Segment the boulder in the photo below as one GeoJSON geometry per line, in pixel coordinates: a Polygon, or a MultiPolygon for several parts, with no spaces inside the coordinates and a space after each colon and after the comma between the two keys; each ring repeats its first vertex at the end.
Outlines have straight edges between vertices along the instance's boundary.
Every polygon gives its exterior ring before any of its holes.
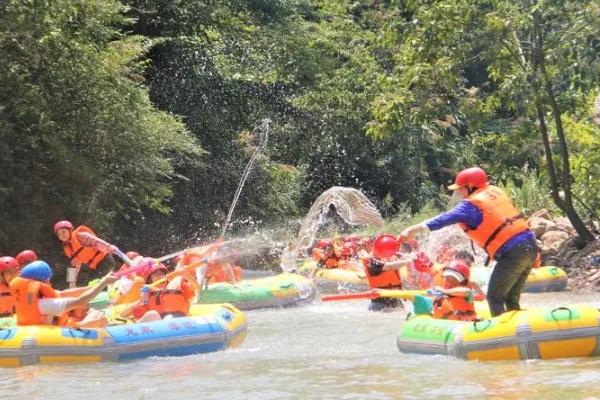
{"type": "Polygon", "coordinates": [[[529,228],[533,231],[537,238],[541,238],[547,230],[548,226],[555,226],[554,222],[550,220],[539,217],[532,217],[528,220],[529,228]]]}
{"type": "Polygon", "coordinates": [[[571,235],[575,235],[576,231],[570,221],[567,217],[558,217],[554,219],[555,224],[562,230],[563,230],[571,234],[571,235]]]}
{"type": "Polygon", "coordinates": [[[552,217],[549,211],[545,209],[540,209],[532,214],[529,219],[536,218],[542,218],[548,220],[552,220],[552,217]]]}
{"type": "Polygon", "coordinates": [[[569,239],[570,235],[566,232],[558,230],[544,233],[541,239],[543,244],[542,249],[546,248],[551,250],[557,251],[565,241],[569,239]]]}
{"type": "Polygon", "coordinates": [[[573,235],[571,230],[567,227],[563,225],[564,226],[559,225],[555,223],[552,223],[547,225],[544,233],[555,231],[560,231],[565,232],[569,234],[569,236],[572,236],[573,235]]]}

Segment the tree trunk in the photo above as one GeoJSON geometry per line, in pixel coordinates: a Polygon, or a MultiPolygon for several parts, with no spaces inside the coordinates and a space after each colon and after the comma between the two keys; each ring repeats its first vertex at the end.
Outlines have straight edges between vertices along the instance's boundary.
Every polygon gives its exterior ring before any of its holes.
{"type": "MultiPolygon", "coordinates": [[[[595,240],[594,236],[587,227],[573,206],[571,188],[570,163],[568,149],[563,127],[561,110],[556,100],[551,81],[546,68],[544,55],[544,43],[543,30],[540,24],[540,16],[537,11],[534,15],[535,27],[534,29],[536,42],[535,47],[537,54],[537,65],[539,68],[548,101],[551,108],[556,130],[561,157],[562,165],[562,186],[565,199],[561,199],[562,209],[566,214],[575,229],[582,240],[586,242],[591,242],[595,240]]],[[[548,148],[546,148],[547,160],[552,158],[552,154],[548,155],[549,143],[547,132],[544,122],[544,146],[548,143],[548,148]]],[[[539,107],[536,102],[538,117],[542,122],[543,118],[543,108],[539,107]]],[[[553,197],[559,193],[553,193],[553,197]]]]}
{"type": "Polygon", "coordinates": [[[549,138],[543,107],[539,98],[536,98],[535,103],[540,130],[544,147],[544,151],[547,164],[547,168],[550,180],[551,190],[551,195],[555,204],[562,210],[564,210],[564,205],[562,200],[559,195],[560,189],[558,181],[549,138]]]}

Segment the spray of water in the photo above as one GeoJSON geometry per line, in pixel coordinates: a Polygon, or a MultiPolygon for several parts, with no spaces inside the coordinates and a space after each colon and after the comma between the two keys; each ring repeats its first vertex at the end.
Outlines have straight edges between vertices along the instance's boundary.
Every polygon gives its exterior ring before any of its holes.
{"type": "Polygon", "coordinates": [[[288,247],[283,252],[281,260],[281,268],[285,271],[293,271],[296,267],[296,259],[298,254],[306,250],[313,242],[318,231],[327,221],[327,215],[332,209],[347,224],[356,226],[361,225],[383,226],[383,220],[378,210],[373,204],[363,193],[356,189],[344,187],[332,187],[320,195],[315,201],[311,207],[304,220],[297,239],[295,243],[290,243],[288,247]]]}
{"type": "Polygon", "coordinates": [[[436,231],[431,232],[427,237],[420,242],[420,245],[423,250],[435,260],[440,253],[444,252],[444,248],[449,248],[456,252],[457,251],[464,250],[473,253],[475,260],[475,265],[484,265],[486,258],[486,254],[484,250],[473,244],[460,228],[456,225],[452,225],[436,231]]]}
{"type": "Polygon", "coordinates": [[[235,194],[224,224],[222,228],[221,237],[224,237],[231,220],[235,208],[242,190],[249,175],[256,161],[260,155],[266,148],[268,140],[269,132],[271,128],[271,119],[263,119],[259,128],[260,136],[259,144],[256,148],[254,153],[250,159],[242,175],[235,194]]]}

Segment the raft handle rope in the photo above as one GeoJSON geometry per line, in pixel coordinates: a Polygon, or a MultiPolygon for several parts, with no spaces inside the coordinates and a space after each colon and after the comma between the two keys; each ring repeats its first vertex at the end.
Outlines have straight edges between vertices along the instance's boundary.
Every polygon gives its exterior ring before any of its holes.
{"type": "Polygon", "coordinates": [[[490,319],[486,320],[477,320],[473,321],[473,328],[475,332],[482,332],[489,328],[491,325],[492,324],[492,320],[490,319]],[[481,329],[478,328],[478,323],[480,322],[487,322],[487,324],[481,329]]]}
{"type": "Polygon", "coordinates": [[[12,328],[7,328],[9,329],[0,329],[1,330],[5,330],[7,331],[6,335],[2,338],[0,340],[4,341],[4,340],[8,339],[11,335],[12,331],[12,328]]]}
{"type": "Polygon", "coordinates": [[[554,309],[550,312],[550,314],[555,321],[558,322],[558,320],[554,313],[561,310],[568,311],[569,315],[569,320],[573,320],[573,313],[571,309],[567,307],[562,306],[554,309]]]}

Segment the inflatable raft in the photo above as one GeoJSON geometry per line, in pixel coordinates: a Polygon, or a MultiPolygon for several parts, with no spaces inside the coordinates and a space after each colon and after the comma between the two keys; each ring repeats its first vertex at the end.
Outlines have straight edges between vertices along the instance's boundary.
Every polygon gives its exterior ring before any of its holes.
{"type": "Polygon", "coordinates": [[[0,366],[13,367],[35,364],[66,363],[87,363],[107,361],[123,361],[154,356],[180,356],[217,351],[240,345],[245,339],[247,327],[244,315],[230,304],[194,306],[194,312],[200,316],[175,318],[150,323],[118,325],[100,329],[75,329],[52,326],[27,326],[11,327],[0,329],[0,366]]]}
{"type": "Polygon", "coordinates": [[[309,279],[301,275],[290,273],[285,273],[264,278],[244,280],[234,285],[227,283],[219,283],[211,284],[197,297],[197,303],[205,304],[224,303],[230,303],[242,310],[251,310],[263,308],[295,306],[311,302],[316,297],[316,287],[309,279]]]}
{"type": "Polygon", "coordinates": [[[364,272],[347,269],[338,268],[328,269],[317,269],[315,260],[307,259],[299,262],[298,272],[311,277],[319,291],[324,294],[331,294],[353,292],[361,292],[370,290],[364,272]]]}
{"type": "MultiPolygon", "coordinates": [[[[561,268],[553,266],[544,266],[532,269],[527,279],[525,287],[523,291],[529,293],[553,292],[566,290],[568,281],[567,274],[561,268]]],[[[473,267],[471,270],[471,279],[477,283],[482,287],[487,287],[493,271],[493,268],[481,267],[473,267]]]]}
{"type": "Polygon", "coordinates": [[[397,339],[397,346],[401,352],[408,353],[448,355],[467,360],[510,360],[547,359],[577,357],[588,357],[600,355],[600,311],[589,304],[575,306],[544,309],[539,308],[527,310],[509,312],[497,317],[477,322],[465,322],[434,319],[428,316],[416,316],[405,322],[397,339]]]}
{"type": "MultiPolygon", "coordinates": [[[[337,269],[320,269],[315,272],[313,280],[321,293],[330,294],[349,292],[361,292],[369,289],[364,273],[355,271],[335,268],[337,269]]],[[[554,266],[543,266],[532,270],[526,282],[524,292],[533,293],[563,291],[567,289],[568,279],[566,272],[561,268],[554,266]]],[[[477,283],[485,292],[494,268],[478,266],[471,267],[471,280],[477,283]]],[[[308,259],[299,262],[299,272],[308,275],[312,274],[316,267],[316,263],[312,260],[308,259]]],[[[407,281],[406,269],[401,269],[401,276],[404,281],[407,281]]],[[[434,264],[435,271],[441,271],[443,266],[440,264],[434,264]]]]}

